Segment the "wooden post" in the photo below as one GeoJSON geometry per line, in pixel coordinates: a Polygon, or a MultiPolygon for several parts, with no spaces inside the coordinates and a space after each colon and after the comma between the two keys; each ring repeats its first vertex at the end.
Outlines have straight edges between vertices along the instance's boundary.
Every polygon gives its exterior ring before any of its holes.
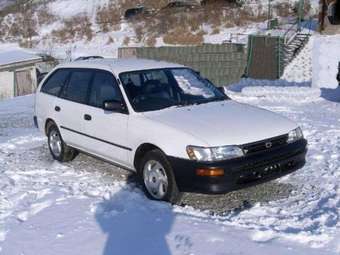
{"type": "Polygon", "coordinates": [[[318,28],[319,32],[320,32],[324,31],[325,27],[325,20],[326,16],[327,8],[326,0],[320,0],[319,5],[319,30],[318,28]]]}
{"type": "Polygon", "coordinates": [[[13,97],[16,97],[17,95],[17,81],[16,74],[16,70],[13,70],[13,97]]]}

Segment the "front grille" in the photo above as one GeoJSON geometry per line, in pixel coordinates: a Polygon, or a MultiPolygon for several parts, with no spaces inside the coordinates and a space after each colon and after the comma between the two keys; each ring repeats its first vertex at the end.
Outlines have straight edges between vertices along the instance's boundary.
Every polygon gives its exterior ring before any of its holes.
{"type": "Polygon", "coordinates": [[[245,154],[248,155],[254,154],[257,153],[269,151],[273,149],[275,149],[284,145],[287,144],[288,134],[286,135],[284,135],[268,139],[261,141],[248,144],[242,146],[242,148],[245,154]]]}

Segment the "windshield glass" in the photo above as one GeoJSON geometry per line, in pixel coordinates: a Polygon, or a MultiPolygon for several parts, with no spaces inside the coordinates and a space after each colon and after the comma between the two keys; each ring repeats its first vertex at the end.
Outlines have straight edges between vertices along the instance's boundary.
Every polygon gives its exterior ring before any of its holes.
{"type": "Polygon", "coordinates": [[[215,87],[212,83],[198,75],[196,72],[188,68],[170,68],[168,69],[164,69],[146,70],[130,72],[120,74],[120,78],[132,106],[136,112],[141,112],[158,110],[173,106],[181,106],[206,103],[216,101],[225,100],[227,97],[215,87]]]}

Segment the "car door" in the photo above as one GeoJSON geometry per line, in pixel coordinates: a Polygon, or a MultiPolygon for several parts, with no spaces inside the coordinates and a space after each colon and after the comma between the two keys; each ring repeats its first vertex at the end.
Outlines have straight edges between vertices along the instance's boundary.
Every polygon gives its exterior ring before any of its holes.
{"type": "Polygon", "coordinates": [[[41,131],[45,132],[45,126],[47,119],[53,119],[58,125],[59,123],[60,114],[56,110],[56,101],[63,87],[66,83],[68,79],[70,73],[68,69],[57,69],[50,75],[41,87],[40,91],[36,92],[35,112],[37,119],[38,125],[41,131]]]}
{"type": "Polygon", "coordinates": [[[127,128],[129,116],[127,112],[118,112],[104,111],[103,106],[105,101],[118,101],[125,104],[119,87],[115,78],[112,73],[105,71],[97,70],[94,75],[88,102],[89,106],[86,111],[88,118],[84,123],[84,130],[88,137],[86,138],[87,146],[92,153],[127,167],[130,167],[127,162],[128,155],[131,153],[131,149],[127,143],[127,128]]]}
{"type": "Polygon", "coordinates": [[[61,92],[60,96],[55,100],[55,104],[54,108],[56,112],[56,119],[60,129],[60,131],[64,141],[69,145],[81,149],[85,149],[85,141],[86,137],[84,133],[84,116],[86,112],[88,107],[86,104],[88,97],[91,82],[94,74],[93,70],[89,69],[70,69],[70,75],[68,81],[61,92]]]}

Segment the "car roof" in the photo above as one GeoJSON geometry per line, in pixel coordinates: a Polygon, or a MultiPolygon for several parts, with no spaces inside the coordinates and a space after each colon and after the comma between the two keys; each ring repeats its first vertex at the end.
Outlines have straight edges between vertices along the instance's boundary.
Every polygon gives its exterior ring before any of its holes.
{"type": "Polygon", "coordinates": [[[101,69],[111,71],[117,75],[124,72],[128,72],[135,71],[152,69],[169,68],[181,68],[186,67],[179,64],[164,62],[166,61],[160,61],[144,59],[128,58],[123,58],[121,59],[95,59],[76,61],[59,65],[57,68],[86,68],[101,69]]]}

